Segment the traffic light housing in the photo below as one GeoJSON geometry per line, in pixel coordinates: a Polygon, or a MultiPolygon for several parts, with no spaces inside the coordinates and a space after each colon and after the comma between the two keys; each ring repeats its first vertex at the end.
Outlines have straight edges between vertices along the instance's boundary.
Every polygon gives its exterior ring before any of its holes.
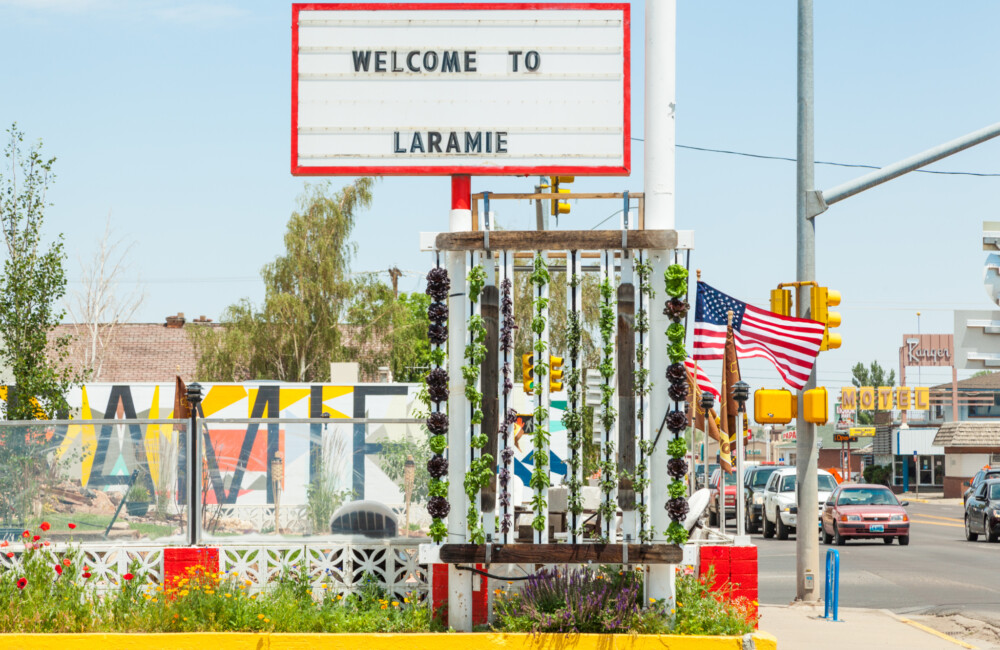
{"type": "Polygon", "coordinates": [[[826,387],[817,387],[803,393],[803,412],[804,419],[808,422],[822,425],[827,423],[828,419],[828,396],[826,387]]]}
{"type": "Polygon", "coordinates": [[[795,395],[786,389],[767,389],[761,388],[754,392],[754,419],[759,424],[787,424],[796,418],[797,402],[795,395]]]}
{"type": "Polygon", "coordinates": [[[575,176],[552,176],[551,183],[552,193],[557,196],[551,200],[551,215],[556,216],[569,213],[571,208],[570,203],[558,200],[558,194],[567,194],[572,191],[568,189],[561,189],[559,184],[564,183],[569,184],[575,180],[575,176]]]}
{"type": "Polygon", "coordinates": [[[522,356],[522,380],[524,392],[531,392],[533,389],[533,355],[527,354],[522,356]]]}
{"type": "Polygon", "coordinates": [[[839,305],[841,301],[841,296],[839,291],[820,286],[812,286],[810,295],[811,319],[823,323],[825,327],[824,337],[820,349],[822,351],[841,347],[842,339],[840,333],[832,333],[829,329],[841,326],[841,314],[828,308],[839,305]]]}
{"type": "Polygon", "coordinates": [[[790,289],[778,288],[771,291],[771,296],[770,311],[784,316],[793,316],[792,309],[792,292],[790,289]]]}
{"type": "Polygon", "coordinates": [[[557,392],[562,390],[563,386],[562,380],[563,376],[563,357],[549,356],[549,388],[550,392],[557,392]]]}

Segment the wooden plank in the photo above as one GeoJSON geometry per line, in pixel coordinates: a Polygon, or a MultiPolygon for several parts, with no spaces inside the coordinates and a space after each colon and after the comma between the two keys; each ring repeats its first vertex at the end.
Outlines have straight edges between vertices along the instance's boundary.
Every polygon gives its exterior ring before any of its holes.
{"type": "Polygon", "coordinates": [[[620,475],[617,498],[619,507],[624,511],[631,511],[635,509],[635,494],[632,477],[635,471],[635,405],[634,384],[635,350],[634,324],[635,318],[635,292],[633,283],[621,283],[617,291],[617,373],[618,413],[618,467],[620,475]]]}
{"type": "MultiPolygon", "coordinates": [[[[582,564],[590,562],[606,564],[623,564],[623,544],[517,544],[513,545],[492,545],[489,563],[494,564],[530,564],[534,563],[555,564],[582,564]]],[[[628,564],[680,564],[684,554],[680,546],[667,544],[628,544],[628,564]]],[[[474,563],[486,563],[486,545],[460,544],[445,544],[440,547],[440,560],[447,564],[474,563]]]]}
{"type": "MultiPolygon", "coordinates": [[[[591,250],[622,249],[622,230],[573,230],[533,231],[494,231],[490,233],[490,248],[497,250],[527,251],[536,250],[591,250]]],[[[672,230],[627,231],[627,240],[625,248],[634,249],[663,250],[674,249],[677,244],[677,232],[672,230]]],[[[485,250],[484,237],[481,231],[473,232],[439,233],[436,239],[436,249],[444,251],[485,250]]]]}
{"type": "Polygon", "coordinates": [[[496,462],[498,457],[499,413],[499,288],[494,285],[488,285],[483,288],[481,296],[481,314],[486,330],[486,355],[481,365],[481,383],[483,419],[480,430],[487,435],[487,445],[481,452],[490,454],[495,459],[489,481],[481,492],[481,508],[483,512],[491,512],[495,510],[497,487],[496,462]]]}
{"type": "MultiPolygon", "coordinates": [[[[490,200],[550,200],[556,198],[556,194],[539,192],[533,193],[494,193],[490,192],[490,200]]],[[[620,199],[624,198],[624,193],[604,192],[606,193],[561,193],[557,196],[559,200],[571,199],[620,199]]],[[[471,194],[471,199],[475,202],[484,199],[484,193],[471,194]]],[[[629,192],[630,198],[643,198],[645,193],[639,192],[629,192]]]]}

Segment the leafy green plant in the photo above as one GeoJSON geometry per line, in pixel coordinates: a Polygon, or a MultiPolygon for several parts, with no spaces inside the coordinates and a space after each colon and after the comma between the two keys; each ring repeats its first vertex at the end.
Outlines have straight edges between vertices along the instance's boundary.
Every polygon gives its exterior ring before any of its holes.
{"type": "Polygon", "coordinates": [[[149,490],[141,483],[136,481],[129,489],[125,497],[128,502],[135,503],[148,503],[150,498],[149,490]]]}
{"type": "Polygon", "coordinates": [[[615,373],[613,340],[616,320],[614,293],[610,275],[604,277],[600,285],[600,327],[602,356],[599,370],[604,380],[601,390],[601,412],[600,416],[605,438],[602,447],[602,459],[599,466],[601,474],[600,485],[603,495],[602,501],[598,508],[599,515],[604,522],[600,539],[605,542],[609,540],[618,504],[610,497],[617,484],[618,477],[614,451],[614,445],[611,434],[617,418],[617,412],[613,405],[615,389],[611,381],[615,373]]]}
{"type": "Polygon", "coordinates": [[[543,490],[550,486],[549,471],[549,460],[547,450],[550,440],[549,430],[545,426],[548,413],[542,401],[548,368],[545,342],[544,337],[547,325],[546,318],[549,299],[543,296],[543,290],[550,280],[546,260],[540,253],[536,253],[533,263],[533,269],[530,279],[536,290],[533,294],[533,310],[534,316],[531,327],[535,337],[534,346],[534,393],[536,405],[533,415],[533,470],[528,484],[535,492],[531,499],[531,503],[534,514],[531,525],[534,530],[542,535],[543,540],[547,539],[545,511],[548,505],[543,490]]]}
{"type": "Polygon", "coordinates": [[[675,583],[675,615],[673,625],[673,633],[685,635],[741,635],[753,632],[759,618],[756,612],[757,603],[742,597],[733,598],[731,586],[715,592],[709,590],[714,581],[714,569],[710,569],[706,575],[699,578],[693,575],[679,575],[675,583]]]}
{"type": "MultiPolygon", "coordinates": [[[[464,394],[469,403],[470,413],[470,422],[473,427],[470,444],[473,450],[472,459],[466,472],[463,485],[468,500],[467,521],[470,542],[476,544],[485,543],[485,534],[483,526],[482,515],[476,507],[476,496],[487,483],[492,475],[493,458],[491,454],[483,453],[488,437],[479,431],[483,419],[482,404],[483,395],[479,389],[481,366],[486,354],[486,330],[484,321],[479,314],[473,314],[469,319],[467,327],[469,339],[465,349],[465,358],[469,363],[461,368],[465,383],[464,394]]],[[[476,304],[486,280],[485,270],[481,263],[470,268],[467,278],[469,286],[469,297],[472,304],[476,304]]]]}

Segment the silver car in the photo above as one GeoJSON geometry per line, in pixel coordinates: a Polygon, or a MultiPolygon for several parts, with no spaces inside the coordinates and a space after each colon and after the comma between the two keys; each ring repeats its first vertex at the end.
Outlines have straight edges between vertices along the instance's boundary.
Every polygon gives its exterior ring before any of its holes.
{"type": "MultiPolygon", "coordinates": [[[[796,467],[779,469],[771,474],[763,494],[763,536],[768,539],[777,535],[777,539],[787,539],[790,531],[797,529],[797,512],[796,467]]],[[[836,479],[828,472],[818,469],[818,515],[829,496],[837,486],[836,479]]],[[[819,517],[817,516],[817,531],[819,524],[819,517]]]]}

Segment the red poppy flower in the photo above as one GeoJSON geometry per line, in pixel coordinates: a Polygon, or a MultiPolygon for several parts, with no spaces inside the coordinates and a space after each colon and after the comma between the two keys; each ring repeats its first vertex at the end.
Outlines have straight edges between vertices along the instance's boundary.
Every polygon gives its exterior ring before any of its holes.
{"type": "Polygon", "coordinates": [[[67,567],[71,566],[71,560],[68,558],[64,558],[62,561],[63,565],[67,567]]]}
{"type": "Polygon", "coordinates": [[[44,532],[48,531],[50,528],[50,524],[47,522],[43,521],[40,526],[40,529],[44,532]]]}
{"type": "Polygon", "coordinates": [[[63,569],[61,565],[57,564],[55,566],[55,570],[58,575],[61,575],[63,571],[63,569]]]}
{"type": "Polygon", "coordinates": [[[36,541],[36,542],[41,539],[39,535],[34,535],[32,541],[36,541]]]}
{"type": "Polygon", "coordinates": [[[6,554],[8,558],[12,558],[14,557],[14,553],[13,552],[9,552],[6,554]]]}
{"type": "Polygon", "coordinates": [[[50,542],[49,541],[45,541],[44,543],[43,541],[43,546],[47,546],[46,547],[50,546],[50,542]]]}
{"type": "Polygon", "coordinates": [[[68,523],[68,528],[71,529],[71,530],[76,528],[76,524],[72,523],[68,523]]]}
{"type": "Polygon", "coordinates": [[[133,580],[134,576],[132,573],[126,573],[122,575],[122,578],[127,581],[133,580]]]}
{"type": "Polygon", "coordinates": [[[92,574],[88,571],[85,571],[85,572],[81,574],[83,578],[88,579],[86,578],[90,578],[92,574]]]}
{"type": "Polygon", "coordinates": [[[2,540],[4,541],[0,542],[0,547],[7,547],[9,544],[10,543],[6,540],[2,540]]]}
{"type": "Polygon", "coordinates": [[[17,581],[17,585],[18,589],[24,589],[27,583],[27,579],[23,577],[17,581]]]}
{"type": "Polygon", "coordinates": [[[27,530],[26,530],[22,533],[22,537],[26,539],[30,538],[31,535],[29,531],[27,530]]]}

